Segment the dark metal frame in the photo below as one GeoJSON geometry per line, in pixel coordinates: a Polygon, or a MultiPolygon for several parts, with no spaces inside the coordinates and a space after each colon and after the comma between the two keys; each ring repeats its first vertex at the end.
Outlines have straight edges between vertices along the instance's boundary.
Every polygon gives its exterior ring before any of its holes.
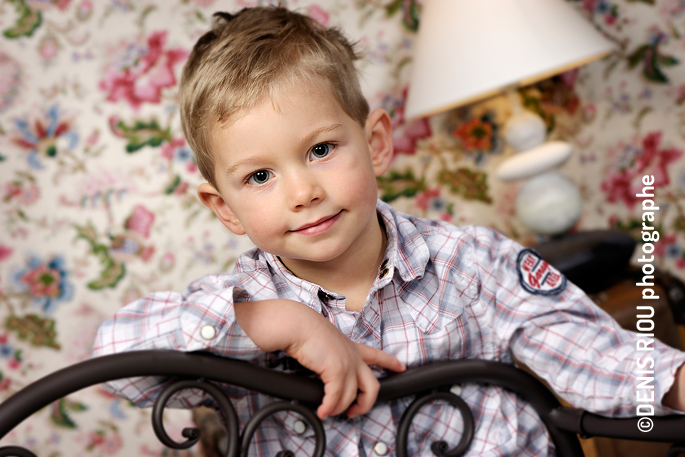
{"type": "MultiPolygon", "coordinates": [[[[151,350],[123,353],[91,359],[65,368],[38,380],[18,392],[0,404],[0,439],[29,416],[53,402],[86,387],[117,379],[141,376],[168,376],[173,378],[155,401],[152,417],[153,429],[162,443],[173,448],[187,448],[199,441],[199,430],[184,429],[185,442],[177,443],[166,434],[162,421],[162,414],[167,401],[175,393],[186,388],[199,388],[208,393],[216,402],[226,424],[229,445],[226,456],[246,456],[252,435],[263,420],[278,411],[291,410],[301,414],[314,430],[316,441],[314,456],[322,456],[325,449],[325,436],[323,426],[312,410],[323,399],[323,385],[319,380],[282,372],[204,353],[187,353],[163,350],[151,350]],[[224,383],[253,390],[282,399],[260,410],[248,421],[241,434],[236,413],[229,399],[213,382],[224,383]]],[[[396,439],[396,453],[398,457],[407,456],[407,437],[412,419],[421,406],[431,401],[446,401],[460,410],[464,420],[464,431],[457,447],[449,451],[445,442],[432,443],[431,448],[435,455],[455,457],[464,454],[472,441],[474,430],[473,416],[464,401],[449,390],[453,384],[478,383],[498,385],[513,391],[532,405],[547,427],[559,457],[583,457],[578,437],[600,436],[636,440],[674,443],[665,456],[674,457],[685,452],[685,416],[652,417],[653,430],[642,433],[637,426],[637,418],[607,418],[578,409],[562,406],[546,386],[533,376],[515,367],[501,363],[481,360],[458,360],[431,364],[382,378],[377,403],[409,396],[417,396],[401,418],[396,439]]],[[[0,447],[0,457],[37,457],[30,450],[15,446],[0,447]]],[[[285,450],[278,453],[277,457],[293,456],[292,452],[285,450]]]]}

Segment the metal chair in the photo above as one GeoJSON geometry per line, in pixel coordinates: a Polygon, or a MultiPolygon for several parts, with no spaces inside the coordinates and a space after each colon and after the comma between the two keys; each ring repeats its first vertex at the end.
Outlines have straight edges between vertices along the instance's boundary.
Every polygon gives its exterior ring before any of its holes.
{"type": "MultiPolygon", "coordinates": [[[[319,380],[273,370],[205,353],[186,353],[175,351],[149,350],[124,353],[91,359],[65,368],[34,382],[0,404],[0,440],[25,419],[50,403],[86,387],[117,379],[141,376],[167,376],[173,379],[158,396],[153,407],[152,426],[161,442],[171,448],[184,449],[192,446],[200,440],[199,431],[193,428],[184,429],[185,442],[179,443],[172,440],[163,428],[162,417],[166,402],[175,393],[183,389],[198,388],[213,397],[225,422],[228,436],[227,456],[246,455],[252,435],[263,420],[278,411],[291,410],[303,415],[315,432],[316,443],[314,455],[318,457],[324,454],[326,440],[323,427],[312,408],[319,404],[323,396],[323,385],[319,380]],[[258,411],[240,431],[236,413],[228,397],[213,382],[224,383],[261,392],[281,399],[258,411]]],[[[431,448],[436,457],[459,456],[466,452],[472,440],[475,426],[471,412],[465,402],[449,390],[453,384],[478,383],[499,385],[518,394],[532,405],[547,427],[559,457],[582,457],[583,453],[577,436],[598,436],[673,443],[665,457],[675,457],[685,452],[685,416],[652,417],[653,429],[645,434],[637,428],[638,418],[607,418],[578,409],[562,406],[552,392],[535,377],[515,367],[497,362],[478,360],[458,360],[430,364],[382,378],[377,403],[417,395],[402,417],[396,439],[396,452],[399,457],[407,456],[407,438],[412,420],[422,405],[432,401],[446,401],[459,410],[464,420],[464,432],[457,446],[450,450],[444,442],[432,443],[431,448]]],[[[31,450],[15,446],[0,447],[0,457],[37,457],[31,450]]],[[[276,457],[293,456],[292,452],[283,449],[276,457]]]]}

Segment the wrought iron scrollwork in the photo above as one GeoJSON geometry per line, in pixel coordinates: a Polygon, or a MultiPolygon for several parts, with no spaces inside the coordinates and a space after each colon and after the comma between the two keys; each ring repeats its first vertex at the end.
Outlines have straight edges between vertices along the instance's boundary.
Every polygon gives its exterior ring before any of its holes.
{"type": "Polygon", "coordinates": [[[163,424],[163,411],[170,398],[177,392],[188,389],[201,389],[212,397],[217,404],[224,421],[224,425],[228,435],[228,445],[226,457],[235,457],[238,451],[239,439],[239,423],[237,415],[231,401],[222,390],[213,384],[202,380],[180,380],[170,384],[165,387],[155,401],[152,412],[152,425],[157,438],[166,446],[173,449],[186,449],[196,444],[200,438],[200,431],[195,428],[185,428],[182,433],[187,440],[181,443],[176,442],[167,434],[163,424]]]}
{"type": "Polygon", "coordinates": [[[404,457],[408,456],[408,436],[410,427],[413,420],[416,415],[422,407],[431,402],[438,401],[443,401],[448,403],[460,411],[463,421],[463,432],[459,442],[455,448],[451,450],[448,449],[448,444],[444,441],[438,441],[431,444],[431,449],[434,455],[441,457],[459,457],[467,451],[473,439],[475,427],[473,415],[470,409],[461,397],[451,392],[436,391],[415,399],[404,412],[400,421],[396,438],[396,453],[398,457],[404,457]]]}
{"type": "MultiPolygon", "coordinates": [[[[261,423],[268,417],[278,412],[285,411],[292,411],[298,413],[304,417],[313,429],[315,438],[315,449],[312,457],[323,457],[325,451],[326,443],[325,431],[321,422],[317,416],[308,408],[294,401],[277,401],[262,408],[245,424],[241,441],[241,457],[247,457],[249,447],[252,437],[261,423]]],[[[278,452],[277,457],[291,457],[295,455],[289,449],[278,452]]]]}
{"type": "MultiPolygon", "coordinates": [[[[215,399],[228,427],[229,446],[226,457],[246,455],[250,440],[261,422],[270,415],[282,410],[291,410],[303,415],[314,431],[316,439],[314,457],[322,457],[326,444],[323,426],[310,407],[320,404],[324,394],[323,385],[320,380],[290,374],[204,353],[185,353],[175,351],[149,350],[111,355],[83,361],[53,373],[32,383],[0,403],[0,440],[23,420],[53,402],[86,387],[118,379],[142,376],[164,376],[183,380],[173,382],[163,390],[155,406],[153,425],[160,440],[168,446],[177,449],[191,446],[200,439],[196,429],[185,429],[184,436],[188,439],[181,444],[171,440],[164,430],[161,417],[165,405],[174,393],[186,388],[200,388],[215,399]],[[246,425],[241,437],[236,413],[228,397],[215,383],[228,384],[285,400],[271,404],[259,411],[246,425]]],[[[578,457],[583,455],[577,436],[601,436],[627,439],[676,443],[669,452],[668,457],[674,457],[685,451],[685,445],[682,441],[685,417],[680,415],[653,417],[654,429],[648,433],[641,433],[635,425],[635,418],[608,418],[573,408],[563,407],[550,391],[537,379],[511,365],[484,360],[457,360],[429,364],[381,379],[377,402],[386,402],[436,389],[436,393],[421,397],[409,406],[401,421],[396,452],[399,457],[406,455],[408,429],[416,411],[429,401],[444,400],[460,410],[465,424],[464,433],[456,448],[449,450],[439,443],[431,444],[434,455],[448,457],[461,455],[468,447],[473,435],[473,417],[461,397],[440,391],[441,387],[461,383],[475,383],[496,385],[514,392],[530,404],[546,425],[559,457],[578,457]]],[[[31,450],[16,446],[0,446],[0,457],[37,457],[31,450]]],[[[293,457],[291,450],[281,450],[276,457],[293,457]]]]}

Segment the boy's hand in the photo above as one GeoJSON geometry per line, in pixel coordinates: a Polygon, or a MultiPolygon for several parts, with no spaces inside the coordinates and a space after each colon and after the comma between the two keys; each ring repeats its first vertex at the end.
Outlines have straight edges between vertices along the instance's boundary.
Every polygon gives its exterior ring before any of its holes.
{"type": "Polygon", "coordinates": [[[348,418],[364,414],[370,410],[375,402],[380,384],[368,365],[373,365],[399,372],[407,368],[394,357],[378,349],[350,341],[344,334],[322,317],[313,328],[309,329],[289,347],[285,348],[286,352],[297,360],[304,366],[317,373],[324,383],[324,398],[316,413],[321,419],[347,411],[348,418]]]}
{"type": "Polygon", "coordinates": [[[236,317],[240,326],[253,341],[264,351],[283,350],[298,361],[302,365],[318,374],[324,384],[324,398],[316,413],[321,419],[347,411],[349,418],[368,412],[375,402],[379,388],[379,383],[368,365],[372,365],[398,372],[407,368],[394,357],[378,349],[353,342],[321,315],[301,303],[280,299],[235,304],[236,317]]]}

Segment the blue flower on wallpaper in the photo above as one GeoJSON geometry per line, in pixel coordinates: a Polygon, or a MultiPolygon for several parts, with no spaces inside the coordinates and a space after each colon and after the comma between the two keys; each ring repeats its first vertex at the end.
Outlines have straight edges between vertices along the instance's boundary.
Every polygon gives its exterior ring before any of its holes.
{"type": "Polygon", "coordinates": [[[60,119],[60,113],[57,105],[53,105],[42,115],[32,121],[16,118],[14,122],[18,132],[14,139],[14,143],[28,152],[28,162],[33,168],[40,169],[45,168],[39,159],[43,157],[54,158],[61,152],[72,152],[78,143],[79,135],[72,129],[71,120],[60,119]]]}
{"type": "Polygon", "coordinates": [[[47,261],[43,261],[38,256],[30,255],[26,267],[14,273],[13,278],[13,285],[19,293],[26,293],[34,304],[42,309],[44,313],[51,314],[55,309],[58,302],[71,300],[74,290],[73,285],[67,281],[68,275],[63,257],[58,255],[51,258],[47,261]]]}

